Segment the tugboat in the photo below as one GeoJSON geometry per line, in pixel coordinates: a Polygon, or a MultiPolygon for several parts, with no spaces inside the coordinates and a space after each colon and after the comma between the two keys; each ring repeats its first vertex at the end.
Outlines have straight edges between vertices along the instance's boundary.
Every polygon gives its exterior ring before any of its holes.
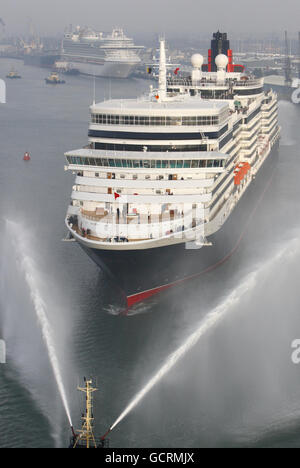
{"type": "Polygon", "coordinates": [[[50,76],[47,78],[45,80],[47,84],[65,84],[65,81],[60,79],[58,73],[54,72],[52,72],[50,76]]]}
{"type": "Polygon", "coordinates": [[[80,431],[79,429],[76,433],[73,427],[71,427],[72,435],[69,448],[79,449],[100,448],[107,448],[109,445],[109,440],[105,438],[107,434],[100,438],[95,438],[93,431],[93,424],[94,420],[93,413],[93,400],[92,395],[98,389],[92,386],[93,383],[92,380],[88,380],[84,377],[84,387],[78,387],[78,390],[85,393],[86,407],[85,414],[82,414],[82,426],[80,431]]]}
{"type": "Polygon", "coordinates": [[[25,161],[30,161],[31,160],[30,153],[26,151],[24,154],[23,159],[25,161]]]}
{"type": "Polygon", "coordinates": [[[21,79],[21,76],[17,71],[12,68],[8,75],[6,75],[6,78],[11,79],[21,79]]]}

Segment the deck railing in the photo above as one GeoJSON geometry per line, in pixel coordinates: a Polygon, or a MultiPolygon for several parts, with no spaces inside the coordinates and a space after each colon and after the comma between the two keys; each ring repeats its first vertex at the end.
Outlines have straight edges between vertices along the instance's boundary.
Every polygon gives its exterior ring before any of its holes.
{"type": "Polygon", "coordinates": [[[184,86],[203,87],[203,88],[220,86],[241,87],[249,87],[262,86],[264,80],[260,79],[238,80],[228,79],[223,83],[221,83],[216,80],[199,80],[195,81],[190,78],[170,78],[166,81],[168,86],[177,86],[175,85],[184,86]]]}

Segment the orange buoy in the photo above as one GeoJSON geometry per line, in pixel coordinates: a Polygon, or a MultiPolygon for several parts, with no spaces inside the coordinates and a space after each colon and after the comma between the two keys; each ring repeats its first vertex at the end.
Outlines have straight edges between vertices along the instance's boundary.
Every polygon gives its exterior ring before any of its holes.
{"type": "Polygon", "coordinates": [[[29,161],[31,159],[30,156],[29,152],[25,152],[24,155],[23,160],[25,161],[29,161]]]}

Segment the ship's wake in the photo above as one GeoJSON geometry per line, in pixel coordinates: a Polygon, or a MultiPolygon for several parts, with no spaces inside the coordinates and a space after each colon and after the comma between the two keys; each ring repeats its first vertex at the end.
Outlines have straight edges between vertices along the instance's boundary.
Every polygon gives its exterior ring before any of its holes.
{"type": "Polygon", "coordinates": [[[119,306],[111,304],[107,304],[103,309],[106,313],[113,316],[117,316],[121,315],[123,310],[124,310],[124,307],[119,306]]]}
{"type": "Polygon", "coordinates": [[[127,309],[123,306],[119,306],[111,304],[107,305],[102,309],[108,314],[114,316],[120,316],[133,317],[133,316],[145,314],[153,311],[153,307],[156,303],[153,299],[152,300],[147,302],[148,303],[139,303],[127,309]]]}
{"type": "Polygon", "coordinates": [[[114,429],[141,401],[155,385],[159,383],[171,370],[199,341],[204,335],[211,331],[229,314],[237,311],[242,298],[252,293],[259,281],[263,279],[272,269],[284,259],[287,260],[300,253],[300,246],[299,235],[298,231],[292,239],[284,243],[284,247],[278,246],[275,252],[265,261],[256,265],[244,278],[224,299],[224,300],[205,316],[205,317],[199,324],[194,332],[190,334],[180,347],[168,357],[163,365],[153,377],[149,381],[137,394],[130,403],[112,425],[110,430],[114,429]]]}

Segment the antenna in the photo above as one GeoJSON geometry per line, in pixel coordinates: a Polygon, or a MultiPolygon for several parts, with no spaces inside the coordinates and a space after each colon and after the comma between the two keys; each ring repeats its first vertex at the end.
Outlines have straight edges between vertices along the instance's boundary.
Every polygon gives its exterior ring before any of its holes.
{"type": "Polygon", "coordinates": [[[160,54],[159,75],[159,87],[158,92],[159,90],[159,96],[160,100],[164,100],[166,96],[166,59],[165,42],[165,38],[161,36],[160,41],[160,54]]]}
{"type": "Polygon", "coordinates": [[[93,401],[92,394],[98,389],[92,386],[92,380],[84,377],[84,387],[78,387],[78,390],[85,393],[86,408],[84,413],[82,417],[82,428],[79,433],[75,440],[74,449],[78,445],[84,444],[86,448],[92,447],[97,448],[97,444],[93,432],[93,423],[94,419],[93,414],[93,401]]]}

